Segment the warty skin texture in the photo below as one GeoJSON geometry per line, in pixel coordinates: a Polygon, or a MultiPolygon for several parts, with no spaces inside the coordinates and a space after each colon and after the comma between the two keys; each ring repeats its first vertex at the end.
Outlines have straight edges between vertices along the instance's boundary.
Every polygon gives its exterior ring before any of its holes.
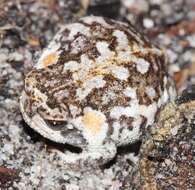
{"type": "Polygon", "coordinates": [[[167,62],[166,57],[163,51],[148,42],[139,32],[135,31],[132,27],[120,22],[100,17],[89,16],[80,19],[75,23],[64,25],[47,47],[42,54],[32,71],[28,73],[25,79],[25,87],[20,100],[20,106],[24,119],[28,124],[32,128],[48,139],[60,143],[66,143],[83,149],[82,153],[78,154],[69,153],[61,155],[67,164],[78,163],[103,164],[110,160],[115,156],[117,146],[126,145],[139,140],[141,134],[147,126],[152,125],[155,121],[158,111],[169,101],[175,97],[175,91],[170,78],[167,73],[167,62]]]}

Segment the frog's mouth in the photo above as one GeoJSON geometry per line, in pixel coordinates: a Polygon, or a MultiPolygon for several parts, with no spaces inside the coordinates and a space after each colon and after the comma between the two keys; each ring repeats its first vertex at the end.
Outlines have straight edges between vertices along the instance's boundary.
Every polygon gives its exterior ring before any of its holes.
{"type": "Polygon", "coordinates": [[[28,97],[25,92],[24,90],[20,98],[20,109],[23,117],[26,123],[33,129],[39,133],[44,137],[55,142],[60,143],[66,144],[66,143],[71,145],[81,147],[85,145],[86,141],[82,135],[81,131],[76,128],[68,123],[67,121],[59,121],[44,119],[38,112],[32,115],[32,116],[26,111],[26,107],[28,99],[28,97]]]}
{"type": "Polygon", "coordinates": [[[66,147],[65,153],[60,147],[53,150],[53,152],[58,154],[67,166],[71,168],[84,168],[89,166],[91,167],[95,167],[98,165],[102,165],[106,162],[114,158],[116,154],[116,147],[114,143],[110,142],[107,146],[89,147],[87,149],[87,145],[86,141],[77,128],[73,128],[71,129],[67,127],[67,122],[63,123],[58,123],[54,121],[45,120],[39,113],[35,113],[33,116],[29,116],[29,115],[25,109],[28,99],[28,97],[23,90],[20,100],[20,109],[24,119],[27,124],[33,129],[39,133],[44,137],[50,140],[59,143],[61,143],[72,146],[68,148],[66,147]],[[53,124],[58,125],[58,129],[53,124]],[[62,128],[67,128],[63,131],[62,128]],[[64,123],[66,126],[64,127],[64,123]],[[55,127],[55,129],[52,128],[55,127]],[[75,150],[76,147],[76,152],[75,150]]]}

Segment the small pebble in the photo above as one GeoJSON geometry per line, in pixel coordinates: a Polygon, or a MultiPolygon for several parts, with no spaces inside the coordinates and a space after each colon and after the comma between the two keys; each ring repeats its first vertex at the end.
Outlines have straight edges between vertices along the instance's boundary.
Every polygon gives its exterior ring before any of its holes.
{"type": "Polygon", "coordinates": [[[151,18],[146,18],[143,20],[143,24],[145,28],[150,28],[154,27],[154,23],[153,20],[149,19],[151,18]]]}

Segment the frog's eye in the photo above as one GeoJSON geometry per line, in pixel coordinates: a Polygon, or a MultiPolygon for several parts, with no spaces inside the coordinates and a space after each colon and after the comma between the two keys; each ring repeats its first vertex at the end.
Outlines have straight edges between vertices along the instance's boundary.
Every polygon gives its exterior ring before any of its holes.
{"type": "Polygon", "coordinates": [[[57,132],[57,131],[60,132],[60,133],[69,144],[80,147],[82,145],[86,143],[86,140],[83,138],[82,131],[79,130],[70,124],[69,125],[67,121],[62,121],[48,120],[44,120],[47,126],[48,127],[53,130],[57,132]]]}
{"type": "Polygon", "coordinates": [[[59,131],[63,130],[63,128],[65,128],[67,124],[67,121],[60,121],[48,120],[44,120],[48,127],[49,127],[53,130],[58,130],[56,131],[60,130],[59,131]]]}

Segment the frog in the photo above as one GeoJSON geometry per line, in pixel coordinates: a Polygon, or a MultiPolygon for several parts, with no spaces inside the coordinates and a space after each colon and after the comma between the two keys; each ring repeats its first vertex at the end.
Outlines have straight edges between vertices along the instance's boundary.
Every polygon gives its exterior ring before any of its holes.
{"type": "Polygon", "coordinates": [[[79,163],[83,165],[102,165],[110,161],[116,156],[118,147],[128,145],[140,140],[141,135],[147,127],[153,125],[162,107],[168,102],[174,99],[176,95],[175,87],[172,79],[168,73],[168,60],[165,51],[152,43],[132,26],[123,22],[110,19],[99,16],[91,16],[93,15],[80,18],[72,23],[64,24],[56,34],[53,39],[43,51],[40,57],[29,73],[25,76],[24,89],[21,94],[20,101],[20,109],[25,122],[34,130],[46,138],[57,143],[66,144],[80,148],[82,151],[78,153],[68,152],[60,152],[60,154],[66,164],[73,165],[79,163]]]}

